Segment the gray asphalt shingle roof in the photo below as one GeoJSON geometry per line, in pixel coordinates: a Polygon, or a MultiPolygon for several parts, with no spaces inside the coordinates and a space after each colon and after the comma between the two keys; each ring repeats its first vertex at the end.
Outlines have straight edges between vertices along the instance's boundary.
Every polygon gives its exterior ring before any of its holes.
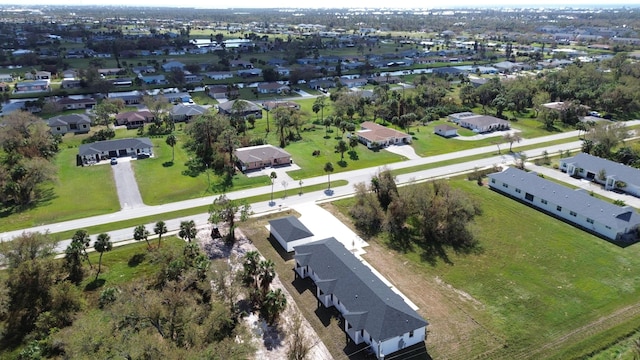
{"type": "Polygon", "coordinates": [[[605,170],[607,176],[615,176],[615,178],[628,184],[632,184],[636,185],[640,184],[640,169],[635,168],[585,153],[580,153],[572,157],[560,160],[568,164],[573,164],[577,167],[598,171],[605,170]]]}
{"type": "Polygon", "coordinates": [[[313,233],[301,223],[299,219],[294,216],[290,216],[286,217],[268,221],[272,229],[275,229],[285,242],[289,242],[313,236],[313,233]]]}
{"type": "Polygon", "coordinates": [[[152,148],[153,144],[149,138],[127,138],[121,139],[103,141],[93,142],[95,143],[82,144],[79,149],[79,156],[89,156],[105,152],[114,151],[131,148],[136,149],[141,149],[152,148]]]}
{"type": "Polygon", "coordinates": [[[48,126],[57,126],[73,124],[83,124],[81,123],[89,124],[92,122],[87,115],[83,114],[70,114],[68,115],[61,115],[53,117],[48,120],[48,126]]]}
{"type": "Polygon", "coordinates": [[[392,290],[377,276],[338,241],[333,237],[304,245],[297,246],[295,258],[303,267],[307,265],[322,279],[315,284],[326,294],[334,294],[348,311],[344,316],[356,331],[364,329],[376,340],[381,341],[389,339],[425,326],[429,324],[396,293],[392,290]]]}
{"type": "MultiPolygon", "coordinates": [[[[621,207],[589,195],[584,189],[572,189],[548,180],[543,179],[533,172],[527,172],[514,168],[509,168],[502,172],[490,174],[488,178],[494,178],[498,181],[515,187],[551,203],[560,206],[564,209],[570,210],[608,226],[614,229],[622,229],[627,228],[631,225],[640,224],[640,215],[629,206],[621,207]]],[[[500,190],[497,186],[496,189],[500,190]]]]}
{"type": "Polygon", "coordinates": [[[290,157],[291,155],[287,152],[280,148],[267,144],[241,148],[236,149],[234,154],[238,160],[245,164],[255,162],[275,159],[277,158],[290,157]]]}

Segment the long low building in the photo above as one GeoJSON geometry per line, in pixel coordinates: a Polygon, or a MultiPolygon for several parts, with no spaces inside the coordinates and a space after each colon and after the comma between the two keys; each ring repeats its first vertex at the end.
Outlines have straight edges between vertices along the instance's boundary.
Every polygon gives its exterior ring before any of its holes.
{"type": "Polygon", "coordinates": [[[239,148],[235,150],[234,154],[237,160],[238,166],[242,172],[260,169],[267,167],[276,166],[287,165],[291,164],[291,155],[287,152],[280,148],[267,144],[263,145],[239,148]]]}
{"type": "Polygon", "coordinates": [[[295,247],[295,275],[304,278],[309,278],[316,284],[316,297],[323,306],[328,307],[334,306],[341,314],[344,319],[344,330],[355,344],[366,343],[378,359],[383,359],[391,354],[416,344],[423,343],[426,339],[426,328],[428,323],[399,296],[341,243],[334,238],[330,238],[295,247]]]}
{"type": "Polygon", "coordinates": [[[560,169],[571,176],[578,177],[593,181],[603,185],[606,190],[620,190],[632,195],[640,197],[640,169],[635,168],[585,153],[580,153],[575,156],[567,158],[560,159],[560,169]]]}
{"type": "Polygon", "coordinates": [[[488,115],[480,115],[469,112],[451,114],[448,116],[449,120],[465,128],[467,128],[476,132],[481,133],[503,130],[507,130],[511,127],[508,121],[488,115]]]}
{"type": "Polygon", "coordinates": [[[102,141],[80,145],[78,157],[79,159],[79,165],[89,165],[104,160],[115,157],[136,156],[141,153],[152,154],[153,144],[149,138],[124,138],[126,139],[121,139],[102,141]]]}
{"type": "Polygon", "coordinates": [[[395,144],[406,144],[410,143],[412,138],[411,135],[383,126],[373,122],[368,121],[361,123],[361,130],[357,132],[358,139],[369,148],[384,147],[395,144]]]}
{"type": "Polygon", "coordinates": [[[583,189],[572,189],[542,178],[534,172],[527,172],[514,168],[507,168],[506,170],[488,175],[490,188],[514,198],[598,235],[614,241],[632,242],[638,240],[638,227],[640,223],[640,215],[630,206],[618,206],[591,196],[583,189]]]}

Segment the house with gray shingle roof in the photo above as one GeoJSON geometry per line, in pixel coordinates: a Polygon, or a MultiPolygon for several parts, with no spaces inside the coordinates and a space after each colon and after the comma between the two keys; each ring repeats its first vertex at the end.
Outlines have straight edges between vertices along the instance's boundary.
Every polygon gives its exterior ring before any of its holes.
{"type": "Polygon", "coordinates": [[[560,169],[571,176],[578,177],[593,181],[603,185],[606,190],[613,190],[617,189],[629,194],[640,197],[640,169],[635,168],[585,153],[580,153],[575,156],[567,158],[560,159],[560,169]]]}
{"type": "Polygon", "coordinates": [[[188,122],[192,118],[206,113],[209,110],[199,105],[191,104],[178,104],[173,106],[173,107],[170,111],[170,115],[171,119],[175,122],[181,122],[183,121],[188,122]]]}
{"type": "Polygon", "coordinates": [[[514,168],[508,168],[502,172],[489,174],[489,184],[490,188],[514,198],[522,202],[568,222],[595,234],[614,241],[636,241],[638,236],[637,231],[640,222],[640,215],[630,206],[618,206],[589,195],[584,189],[572,189],[551,181],[543,179],[533,172],[527,172],[514,168]]]}
{"type": "Polygon", "coordinates": [[[294,247],[310,242],[313,238],[313,234],[299,219],[294,216],[289,216],[283,218],[275,219],[269,221],[271,235],[278,241],[287,252],[294,251],[294,247]]]}
{"type": "Polygon", "coordinates": [[[253,115],[257,119],[262,119],[262,108],[256,104],[252,102],[242,99],[238,99],[220,103],[217,105],[219,112],[232,117],[237,116],[247,117],[253,115]]]}
{"type": "Polygon", "coordinates": [[[291,155],[287,152],[280,148],[268,144],[262,145],[239,148],[234,151],[234,155],[237,160],[238,166],[241,170],[243,172],[274,166],[287,165],[291,164],[291,155]]]}
{"type": "Polygon", "coordinates": [[[61,115],[50,118],[47,122],[49,127],[52,134],[65,134],[69,132],[74,133],[88,133],[90,130],[91,121],[89,117],[84,114],[71,114],[67,115],[61,115]]]}
{"type": "Polygon", "coordinates": [[[310,278],[315,284],[316,297],[324,307],[335,307],[341,314],[344,319],[344,330],[355,344],[366,343],[378,359],[382,359],[397,351],[426,341],[426,328],[428,324],[399,294],[395,292],[367,266],[342,244],[334,238],[330,238],[295,247],[295,275],[304,278],[310,278]]]}
{"type": "Polygon", "coordinates": [[[149,138],[127,138],[121,139],[93,142],[95,143],[81,144],[78,155],[80,162],[83,166],[93,164],[102,160],[116,157],[137,156],[137,154],[143,153],[152,154],[153,144],[149,138]]]}

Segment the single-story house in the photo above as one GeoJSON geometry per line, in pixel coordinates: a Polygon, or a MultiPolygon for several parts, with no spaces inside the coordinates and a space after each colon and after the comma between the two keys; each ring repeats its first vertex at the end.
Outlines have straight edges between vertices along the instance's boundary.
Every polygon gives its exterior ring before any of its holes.
{"type": "Polygon", "coordinates": [[[425,341],[428,322],[409,306],[402,297],[387,285],[367,266],[342,244],[334,238],[330,238],[295,247],[295,277],[310,278],[314,283],[318,306],[333,307],[340,312],[344,320],[344,330],[348,336],[356,345],[366,343],[378,359],[383,359],[398,351],[425,341]]]}
{"type": "Polygon", "coordinates": [[[51,80],[51,76],[52,76],[51,72],[45,71],[37,71],[34,73],[30,73],[32,72],[25,73],[25,74],[24,78],[28,80],[39,80],[46,81],[47,83],[51,80]]]}
{"type": "Polygon", "coordinates": [[[162,65],[163,70],[167,72],[171,71],[175,69],[182,70],[184,70],[185,66],[186,65],[178,61],[170,61],[162,65]]]}
{"type": "Polygon", "coordinates": [[[441,136],[445,137],[445,138],[458,136],[457,129],[458,128],[445,124],[441,124],[443,125],[439,125],[434,128],[434,133],[441,136]]]}
{"type": "Polygon", "coordinates": [[[170,111],[170,115],[171,119],[175,122],[188,122],[191,118],[205,114],[208,110],[208,109],[198,105],[192,104],[181,104],[183,103],[174,105],[170,111]]]}
{"type": "Polygon", "coordinates": [[[49,86],[49,82],[45,80],[38,80],[36,81],[29,81],[21,82],[16,84],[16,92],[39,92],[46,91],[50,90],[49,86]]]}
{"type": "Polygon", "coordinates": [[[241,69],[236,71],[237,76],[244,77],[242,78],[257,77],[262,76],[262,69],[254,68],[250,69],[241,69]]]}
{"type": "Polygon", "coordinates": [[[357,132],[358,139],[369,148],[380,146],[383,147],[394,144],[407,144],[411,142],[411,136],[405,133],[377,124],[373,122],[368,121],[361,124],[361,130],[357,132]]]}
{"type": "Polygon", "coordinates": [[[361,87],[367,85],[369,79],[365,78],[356,78],[352,79],[344,78],[340,78],[340,83],[344,86],[348,88],[361,87]]]}
{"type": "Polygon", "coordinates": [[[232,68],[236,68],[238,67],[246,69],[250,69],[254,67],[252,63],[250,61],[244,60],[238,59],[240,60],[233,60],[229,63],[232,68]]]}
{"type": "Polygon", "coordinates": [[[272,82],[268,83],[262,83],[258,84],[257,89],[259,93],[263,94],[267,94],[274,93],[281,94],[290,91],[290,87],[288,85],[282,84],[275,82],[272,82]]]}
{"type": "Polygon", "coordinates": [[[82,84],[81,80],[69,79],[65,79],[61,81],[61,83],[60,87],[63,89],[69,89],[76,88],[80,88],[82,84]]]}
{"type": "Polygon", "coordinates": [[[145,75],[139,74],[138,76],[144,84],[166,84],[167,82],[165,76],[161,74],[162,75],[145,75]]]}
{"type": "Polygon", "coordinates": [[[70,132],[73,133],[88,133],[90,130],[91,120],[87,115],[83,114],[71,114],[67,115],[61,115],[50,118],[47,122],[49,127],[52,134],[65,134],[70,132]]]}
{"type": "Polygon", "coordinates": [[[82,165],[89,165],[104,160],[115,157],[136,156],[141,153],[152,154],[153,144],[149,138],[127,138],[121,139],[93,142],[95,143],[81,144],[78,155],[82,165]]]}
{"type": "Polygon", "coordinates": [[[629,194],[640,197],[640,169],[635,168],[585,153],[580,153],[575,156],[567,158],[560,159],[560,169],[571,176],[583,178],[603,184],[606,190],[613,190],[617,189],[629,194]]]}
{"type": "Polygon", "coordinates": [[[114,86],[128,87],[133,85],[133,80],[130,78],[118,78],[111,80],[111,81],[114,86]]]}
{"type": "Polygon", "coordinates": [[[289,216],[283,218],[275,219],[269,221],[270,227],[270,233],[288,253],[294,251],[294,247],[307,243],[313,239],[313,234],[299,219],[294,216],[289,216]]]}
{"type": "Polygon", "coordinates": [[[640,222],[640,215],[630,206],[618,206],[592,196],[583,189],[572,189],[540,177],[535,172],[527,172],[514,168],[507,168],[506,170],[488,175],[490,188],[519,200],[527,204],[605,238],[616,241],[629,239],[634,240],[637,236],[635,232],[640,222]]]}
{"type": "Polygon", "coordinates": [[[234,87],[226,85],[208,85],[208,91],[209,96],[216,99],[227,98],[233,98],[239,96],[239,90],[234,87]]]}
{"type": "Polygon", "coordinates": [[[79,99],[69,98],[62,98],[57,101],[58,104],[64,107],[65,110],[84,109],[90,109],[96,106],[97,102],[94,98],[83,98],[79,99]]]}
{"type": "Polygon", "coordinates": [[[500,130],[506,130],[510,128],[510,125],[508,121],[487,115],[478,115],[471,113],[458,113],[456,114],[449,115],[449,119],[454,119],[453,121],[462,127],[467,128],[475,132],[482,133],[500,130]]]}
{"type": "Polygon", "coordinates": [[[401,80],[399,77],[395,76],[376,76],[368,78],[368,82],[372,83],[373,84],[396,84],[400,82],[401,80]]]}
{"type": "Polygon", "coordinates": [[[107,76],[115,75],[119,73],[125,69],[119,68],[104,68],[102,69],[98,69],[98,72],[100,75],[107,76]]]}
{"type": "Polygon", "coordinates": [[[266,167],[292,164],[291,163],[291,155],[287,152],[280,148],[272,145],[267,144],[263,145],[239,148],[234,151],[234,155],[237,160],[238,166],[241,170],[243,172],[259,169],[266,167]]]}
{"type": "Polygon", "coordinates": [[[233,77],[234,76],[232,72],[226,71],[221,71],[217,72],[208,72],[204,74],[211,79],[216,80],[220,80],[229,79],[233,77]]]}
{"type": "Polygon", "coordinates": [[[72,80],[77,79],[79,78],[78,71],[73,69],[63,70],[62,75],[63,79],[67,79],[72,80]]]}
{"type": "Polygon", "coordinates": [[[232,116],[236,116],[241,109],[242,111],[241,116],[245,117],[252,115],[257,119],[262,118],[262,108],[256,104],[252,102],[243,99],[234,100],[225,102],[218,104],[218,109],[220,113],[225,115],[232,116]]]}
{"type": "Polygon", "coordinates": [[[130,129],[134,128],[138,128],[154,120],[154,116],[151,112],[147,110],[141,111],[133,111],[121,113],[117,114],[115,118],[116,125],[122,126],[123,125],[130,129]]]}
{"type": "Polygon", "coordinates": [[[108,98],[111,99],[122,99],[126,105],[138,104],[142,102],[143,98],[143,94],[141,92],[137,91],[130,91],[128,92],[113,92],[108,94],[108,98]]]}
{"type": "Polygon", "coordinates": [[[13,82],[14,80],[12,75],[10,74],[0,74],[0,82],[13,82]]]}
{"type": "Polygon", "coordinates": [[[268,111],[270,111],[276,108],[283,107],[284,107],[292,109],[300,109],[300,105],[299,104],[292,101],[266,101],[264,102],[263,103],[263,108],[268,111]]]}

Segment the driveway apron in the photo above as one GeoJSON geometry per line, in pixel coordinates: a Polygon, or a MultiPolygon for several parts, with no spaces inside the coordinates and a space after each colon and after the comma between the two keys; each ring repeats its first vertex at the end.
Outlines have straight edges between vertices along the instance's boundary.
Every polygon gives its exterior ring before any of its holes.
{"type": "Polygon", "coordinates": [[[121,208],[122,210],[142,207],[145,206],[142,200],[130,161],[121,161],[124,159],[119,159],[118,164],[111,166],[113,171],[116,186],[121,208]]]}

